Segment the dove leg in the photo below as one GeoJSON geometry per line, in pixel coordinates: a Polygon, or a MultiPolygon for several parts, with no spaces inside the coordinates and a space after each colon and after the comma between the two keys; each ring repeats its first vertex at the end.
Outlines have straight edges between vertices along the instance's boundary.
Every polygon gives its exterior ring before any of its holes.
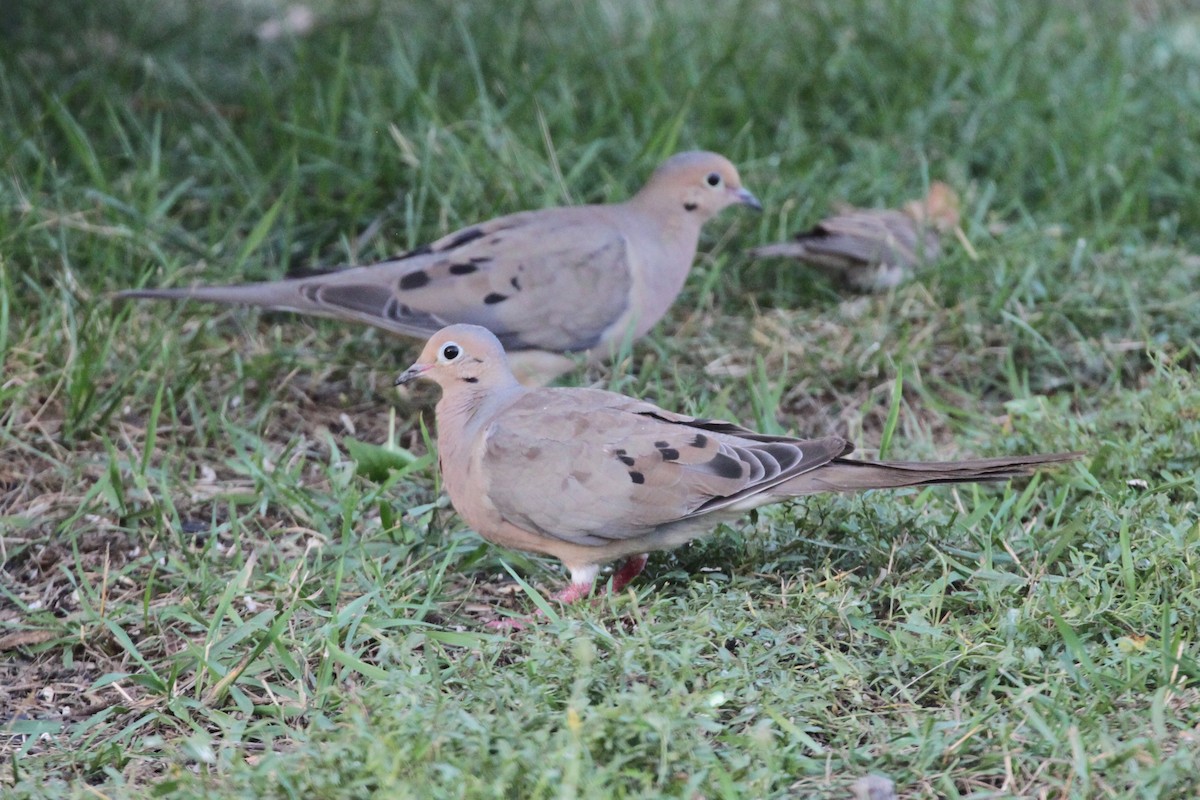
{"type": "MultiPolygon", "coordinates": [[[[563,589],[551,596],[553,600],[564,605],[576,603],[591,595],[599,566],[590,564],[579,567],[569,567],[571,575],[570,583],[563,589]]],[[[621,591],[644,570],[648,560],[648,554],[641,554],[627,558],[612,575],[610,592],[614,594],[621,591]]],[[[484,624],[490,628],[519,631],[534,623],[545,614],[539,608],[533,615],[523,618],[505,618],[491,620],[484,624]]]]}
{"type": "Polygon", "coordinates": [[[566,587],[553,595],[552,599],[564,605],[569,605],[588,597],[591,593],[594,586],[590,583],[585,584],[572,582],[566,587]]]}
{"type": "Polygon", "coordinates": [[[648,559],[648,554],[641,554],[628,558],[612,576],[611,593],[616,594],[622,590],[645,569],[648,559]]]}
{"type": "MultiPolygon", "coordinates": [[[[580,601],[591,594],[599,566],[590,564],[579,567],[568,567],[571,575],[570,583],[564,588],[551,596],[552,600],[567,605],[580,601]]],[[[490,620],[484,624],[489,628],[513,631],[520,631],[535,623],[545,616],[543,611],[539,608],[532,615],[525,617],[509,617],[490,620]]]]}
{"type": "Polygon", "coordinates": [[[593,588],[596,576],[599,571],[599,566],[594,564],[588,564],[577,567],[567,566],[571,576],[570,583],[565,588],[554,594],[553,599],[565,605],[576,602],[589,596],[593,588]]]}
{"type": "MultiPolygon", "coordinates": [[[[564,605],[569,605],[585,599],[591,595],[599,566],[590,564],[580,567],[569,567],[571,581],[565,588],[552,595],[552,599],[564,605]]],[[[626,559],[618,569],[613,573],[610,592],[614,594],[619,592],[642,572],[648,560],[648,554],[640,554],[626,559]]],[[[530,617],[494,619],[486,623],[486,627],[516,631],[523,630],[545,615],[539,608],[530,617]]]]}

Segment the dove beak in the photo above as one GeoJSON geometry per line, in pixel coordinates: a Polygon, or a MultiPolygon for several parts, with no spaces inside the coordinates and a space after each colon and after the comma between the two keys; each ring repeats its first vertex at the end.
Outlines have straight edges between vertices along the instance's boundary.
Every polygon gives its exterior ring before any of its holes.
{"type": "Polygon", "coordinates": [[[418,379],[434,365],[428,364],[415,363],[398,376],[394,382],[396,386],[406,385],[418,379]]]}
{"type": "Polygon", "coordinates": [[[739,188],[733,192],[733,196],[736,203],[748,206],[753,209],[762,212],[763,206],[753,193],[744,188],[739,188]]]}

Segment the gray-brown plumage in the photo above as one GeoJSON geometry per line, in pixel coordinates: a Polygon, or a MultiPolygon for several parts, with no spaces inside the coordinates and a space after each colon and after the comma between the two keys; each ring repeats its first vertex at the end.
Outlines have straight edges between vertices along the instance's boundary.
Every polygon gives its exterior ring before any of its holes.
{"type": "Polygon", "coordinates": [[[184,300],[250,305],[337,318],[373,325],[398,334],[425,339],[447,324],[462,322],[486,326],[521,360],[519,371],[532,383],[546,382],[574,364],[561,353],[584,352],[602,359],[627,339],[641,338],[665,314],[684,284],[696,252],[702,225],[732,203],[762,208],[752,194],[742,187],[736,167],[722,156],[707,152],[686,152],[666,160],[634,197],[622,203],[551,208],[512,214],[463,229],[396,259],[312,277],[244,285],[122,291],[118,297],[184,300]]]}
{"type": "Polygon", "coordinates": [[[588,594],[601,565],[619,559],[631,559],[613,584],[625,582],[638,573],[649,551],[676,547],[757,506],[811,494],[946,483],[1003,480],[1030,474],[1040,466],[1076,459],[1080,453],[1062,453],[934,463],[869,461],[845,458],[854,447],[838,436],[809,440],[761,434],[732,423],[687,417],[617,393],[585,388],[532,389],[521,386],[510,372],[501,343],[483,327],[455,324],[431,337],[417,362],[399,377],[397,384],[423,378],[439,383],[443,394],[436,408],[439,458],[444,483],[452,503],[469,525],[487,540],[508,547],[552,555],[564,562],[571,574],[571,585],[560,596],[565,602],[588,594]]]}
{"type": "Polygon", "coordinates": [[[865,209],[845,206],[809,230],[796,235],[791,241],[754,248],[750,252],[753,257],[791,257],[816,267],[858,291],[882,291],[893,287],[911,276],[917,268],[937,260],[941,253],[941,237],[955,229],[959,221],[959,202],[956,193],[943,182],[933,182],[926,199],[909,201],[902,209],[865,209]]]}

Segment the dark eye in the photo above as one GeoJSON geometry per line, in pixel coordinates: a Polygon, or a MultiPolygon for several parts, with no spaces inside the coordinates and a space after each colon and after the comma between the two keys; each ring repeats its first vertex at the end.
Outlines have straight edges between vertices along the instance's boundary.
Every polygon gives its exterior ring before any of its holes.
{"type": "Polygon", "coordinates": [[[716,187],[720,185],[722,181],[721,176],[717,173],[713,172],[713,173],[708,174],[705,180],[708,185],[712,187],[716,187]]]}
{"type": "Polygon", "coordinates": [[[444,361],[454,361],[460,354],[462,349],[455,343],[451,342],[443,345],[440,352],[440,358],[444,361]]]}

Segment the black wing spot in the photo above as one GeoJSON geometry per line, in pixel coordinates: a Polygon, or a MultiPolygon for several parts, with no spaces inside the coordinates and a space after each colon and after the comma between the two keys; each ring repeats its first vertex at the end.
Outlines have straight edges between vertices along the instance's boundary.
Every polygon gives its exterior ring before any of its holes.
{"type": "Polygon", "coordinates": [[[476,264],[488,263],[488,262],[492,261],[492,257],[480,256],[472,257],[469,259],[471,263],[476,264]]]}
{"type": "Polygon", "coordinates": [[[508,298],[508,296],[493,292],[484,297],[483,302],[488,305],[495,304],[502,302],[508,298]]]}
{"type": "Polygon", "coordinates": [[[466,383],[473,384],[478,383],[479,379],[478,377],[465,377],[461,379],[466,383]]]}
{"type": "Polygon", "coordinates": [[[430,282],[430,277],[424,270],[418,270],[402,277],[398,283],[399,290],[411,290],[421,288],[430,282]]]}
{"type": "Polygon", "coordinates": [[[703,448],[707,446],[708,441],[708,437],[701,433],[697,433],[693,440],[689,443],[691,447],[699,448],[703,448]]]}
{"type": "Polygon", "coordinates": [[[664,461],[676,461],[679,457],[679,453],[678,449],[666,447],[667,448],[659,448],[659,452],[664,461]]]}
{"type": "Polygon", "coordinates": [[[670,446],[669,442],[665,440],[659,440],[654,443],[654,446],[659,449],[666,448],[670,446]]]}
{"type": "Polygon", "coordinates": [[[708,464],[709,469],[718,476],[723,478],[734,479],[741,477],[743,473],[743,467],[741,462],[723,453],[718,453],[708,464]]]}
{"type": "Polygon", "coordinates": [[[509,281],[515,290],[520,291],[521,289],[518,277],[514,277],[509,281]]]}
{"type": "Polygon", "coordinates": [[[625,455],[616,456],[620,462],[626,466],[633,466],[636,462],[635,458],[625,455]]]}
{"type": "Polygon", "coordinates": [[[441,249],[444,251],[460,247],[484,236],[484,232],[478,228],[469,228],[456,236],[441,249]]]}
{"type": "Polygon", "coordinates": [[[691,212],[697,210],[698,204],[691,202],[685,202],[683,208],[684,206],[685,211],[691,212]]]}
{"type": "Polygon", "coordinates": [[[472,263],[458,263],[450,265],[449,270],[450,274],[455,275],[466,275],[477,271],[478,267],[472,263]]]}
{"type": "Polygon", "coordinates": [[[645,484],[645,479],[643,473],[636,471],[630,471],[629,474],[631,481],[635,484],[645,484]]]}

